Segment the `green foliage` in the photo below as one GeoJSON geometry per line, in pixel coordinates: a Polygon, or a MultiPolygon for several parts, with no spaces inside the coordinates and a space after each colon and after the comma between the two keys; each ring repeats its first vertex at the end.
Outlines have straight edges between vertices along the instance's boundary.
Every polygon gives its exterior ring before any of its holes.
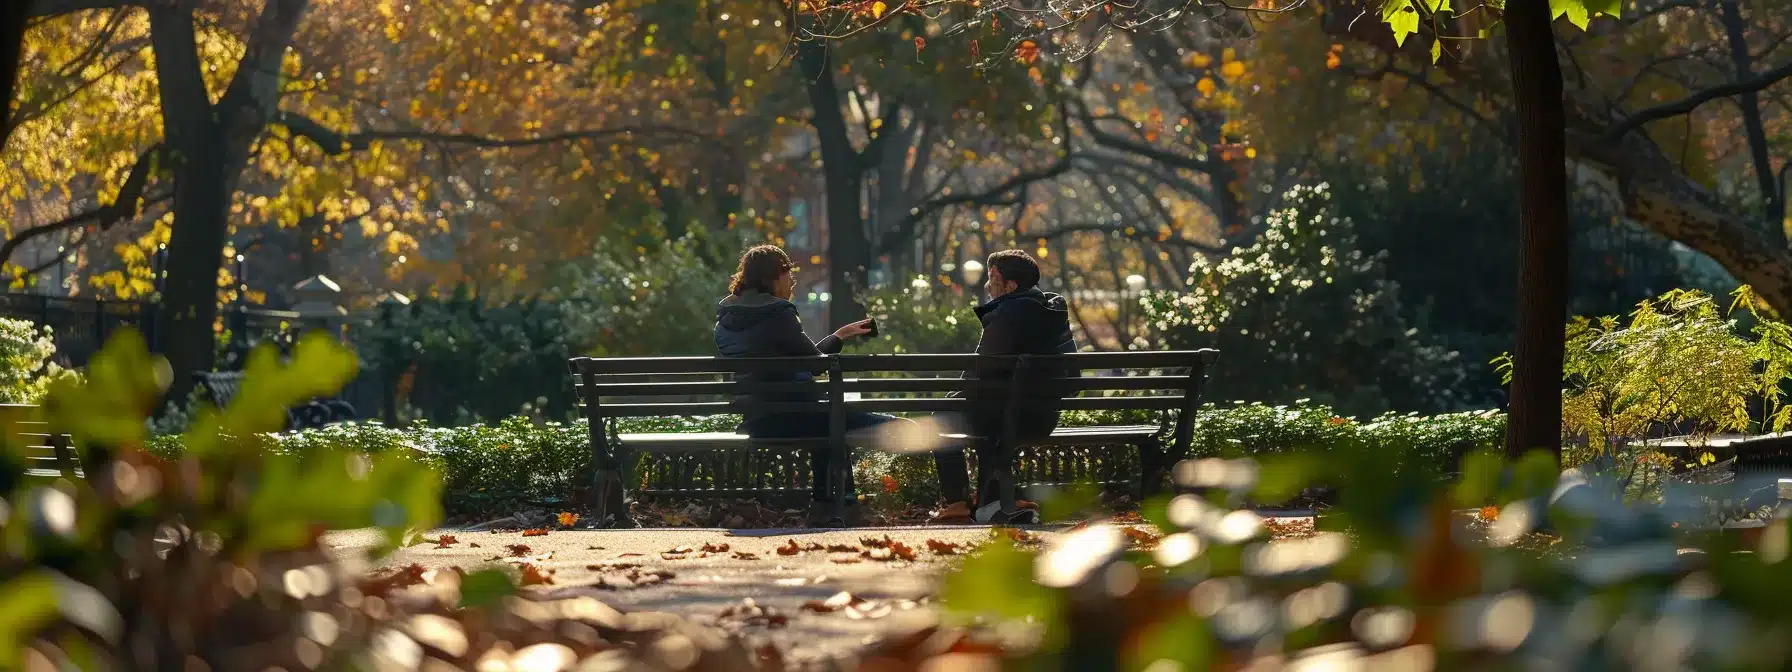
{"type": "Polygon", "coordinates": [[[1451,396],[1463,368],[1456,355],[1418,332],[1403,315],[1397,284],[1387,279],[1381,257],[1358,248],[1351,219],[1337,217],[1328,185],[1315,187],[1295,187],[1285,197],[1285,206],[1272,214],[1259,240],[1216,261],[1198,258],[1190,268],[1186,292],[1159,292],[1142,300],[1149,319],[1163,335],[1163,345],[1176,349],[1214,347],[1239,365],[1218,367],[1209,381],[1212,397],[1282,402],[1308,396],[1358,415],[1389,409],[1432,411],[1460,408],[1462,401],[1451,396]]]}
{"type": "MultiPolygon", "coordinates": [[[[1457,351],[1467,371],[1450,395],[1472,408],[1504,404],[1498,373],[1485,365],[1514,343],[1518,246],[1510,226],[1519,216],[1516,199],[1484,198],[1489,193],[1515,193],[1518,188],[1511,149],[1497,137],[1470,133],[1455,143],[1440,137],[1438,146],[1417,156],[1379,166],[1359,155],[1342,156],[1323,163],[1317,172],[1334,186],[1332,202],[1339,217],[1353,220],[1361,249],[1384,251],[1387,277],[1397,284],[1408,323],[1449,350],[1457,351]]],[[[1596,315],[1627,311],[1640,300],[1672,287],[1700,288],[1716,293],[1730,291],[1736,284],[1704,270],[1715,263],[1695,252],[1677,253],[1672,242],[1625,219],[1609,199],[1577,194],[1572,200],[1570,294],[1570,314],[1596,315]]]]}
{"type": "MultiPolygon", "coordinates": [[[[145,450],[145,417],[169,382],[168,365],[150,356],[140,335],[124,330],[90,361],[85,380],[58,379],[49,390],[40,415],[53,431],[70,433],[87,477],[50,483],[24,477],[26,448],[8,439],[0,471],[9,513],[0,521],[0,576],[8,617],[0,628],[0,664],[18,659],[20,642],[51,637],[58,651],[97,670],[166,666],[167,661],[206,660],[213,668],[227,663],[214,652],[272,649],[269,664],[301,665],[295,615],[308,610],[340,623],[351,616],[330,573],[329,558],[316,541],[320,530],[380,527],[393,545],[410,529],[427,529],[441,518],[440,487],[433,470],[403,450],[370,455],[320,443],[302,455],[267,450],[262,434],[281,425],[288,404],[333,391],[356,372],[356,358],[324,334],[301,340],[287,366],[270,347],[251,355],[242,390],[226,409],[203,409],[179,442],[185,449],[162,459],[145,450]],[[193,633],[205,633],[207,648],[191,644],[193,633]],[[231,590],[193,592],[194,586],[236,587],[231,590]],[[319,580],[294,581],[320,571],[319,580]]],[[[311,665],[339,666],[353,651],[365,646],[370,632],[354,630],[312,645],[311,665]]]]}
{"type": "Polygon", "coordinates": [[[932,288],[922,280],[905,287],[885,287],[863,293],[859,299],[867,308],[867,313],[878,321],[880,337],[867,340],[863,347],[865,351],[883,353],[937,353],[970,352],[974,350],[981,336],[981,325],[974,312],[975,298],[943,288],[932,288]]]}
{"type": "Polygon", "coordinates": [[[31,321],[6,318],[0,318],[0,403],[38,403],[47,391],[52,381],[61,377],[75,374],[63,370],[51,360],[57,354],[52,331],[48,326],[38,327],[31,321]]]}
{"type": "MultiPolygon", "coordinates": [[[[474,513],[527,505],[565,505],[567,496],[587,486],[589,456],[587,424],[581,419],[570,423],[542,422],[519,416],[490,425],[480,424],[451,428],[420,426],[400,430],[373,423],[348,423],[327,428],[250,436],[239,441],[274,455],[300,456],[331,449],[376,455],[403,454],[431,465],[442,474],[444,502],[451,513],[474,513]]],[[[1497,448],[1504,431],[1504,415],[1488,411],[1427,416],[1386,414],[1366,422],[1337,416],[1331,408],[1318,405],[1275,406],[1238,403],[1201,409],[1190,451],[1194,457],[1233,457],[1301,452],[1342,458],[1364,449],[1393,455],[1398,468],[1434,478],[1453,472],[1455,456],[1471,450],[1497,448]]],[[[941,495],[932,456],[861,451],[854,467],[860,490],[892,509],[936,504],[941,495]]],[[[731,431],[739,424],[739,416],[720,416],[622,419],[617,425],[622,433],[731,431]]],[[[1160,424],[1155,412],[1064,412],[1061,426],[1160,424]]],[[[179,437],[159,437],[147,440],[144,448],[157,455],[174,459],[183,453],[179,437]]]]}
{"type": "Polygon", "coordinates": [[[1010,654],[1010,669],[1208,669],[1299,660],[1375,668],[1616,670],[1660,666],[1682,669],[1782,669],[1789,654],[1767,637],[1785,626],[1787,520],[1772,521],[1758,541],[1686,533],[1682,508],[1626,506],[1592,493],[1612,486],[1596,479],[1550,500],[1560,472],[1552,455],[1540,451],[1511,464],[1490,453],[1476,454],[1456,491],[1398,474],[1393,455],[1369,453],[1351,461],[1324,461],[1321,471],[1304,455],[1208,462],[1182,485],[1214,488],[1207,496],[1184,495],[1147,504],[1144,514],[1166,534],[1151,551],[1130,550],[1127,536],[1108,524],[1093,525],[1033,552],[995,544],[948,579],[944,605],[958,619],[996,619],[996,630],[1026,622],[1044,633],[1036,646],[1010,654]],[[1305,480],[1326,472],[1343,484],[1350,532],[1287,539],[1235,506],[1263,485],[1260,475],[1303,471],[1305,480]],[[1450,510],[1469,502],[1492,505],[1495,521],[1450,510]],[[1676,642],[1672,647],[1640,646],[1637,637],[1676,642]],[[1628,630],[1626,623],[1652,623],[1645,635],[1628,630]],[[1560,537],[1533,533],[1547,521],[1560,537]],[[1552,551],[1553,545],[1575,549],[1570,557],[1552,551]]]}
{"type": "Polygon", "coordinates": [[[693,235],[649,249],[625,249],[619,246],[602,248],[560,280],[560,299],[573,308],[563,318],[567,327],[581,339],[574,346],[578,354],[596,357],[714,355],[713,330],[716,300],[725,293],[732,266],[703,257],[704,243],[693,235]]]}
{"type": "Polygon", "coordinates": [[[1494,410],[1427,415],[1386,413],[1365,422],[1337,415],[1330,407],[1297,403],[1292,406],[1239,403],[1227,406],[1204,406],[1193,436],[1191,456],[1232,459],[1277,454],[1298,454],[1320,459],[1343,459],[1363,451],[1385,456],[1394,470],[1434,480],[1455,472],[1455,458],[1475,450],[1499,448],[1503,439],[1506,417],[1494,410]]]}
{"type": "Polygon", "coordinates": [[[356,336],[359,353],[370,369],[395,379],[401,405],[411,408],[405,420],[422,419],[435,423],[463,423],[521,413],[564,418],[576,407],[573,393],[566,380],[566,360],[581,349],[571,341],[577,334],[566,319],[564,307],[553,301],[529,299],[494,306],[475,299],[463,287],[446,299],[422,298],[406,306],[389,306],[356,336]]]}
{"type": "MultiPolygon", "coordinates": [[[[1599,318],[1575,317],[1567,327],[1564,368],[1563,431],[1570,438],[1584,439],[1584,446],[1567,452],[1568,464],[1580,464],[1644,437],[1654,429],[1671,426],[1691,435],[1746,431],[1761,425],[1774,432],[1785,428],[1791,409],[1782,403],[1781,385],[1792,377],[1791,329],[1771,316],[1758,313],[1752,292],[1743,286],[1727,311],[1711,296],[1699,291],[1674,290],[1639,304],[1626,324],[1613,315],[1599,318]],[[1761,404],[1762,419],[1759,423],[1750,415],[1753,401],[1761,404]],[[1752,325],[1746,332],[1737,319],[1746,316],[1752,325]]],[[[1623,463],[1649,462],[1649,456],[1625,454],[1623,463]]],[[[1501,357],[1498,365],[1509,375],[1510,357],[1501,357]]]]}

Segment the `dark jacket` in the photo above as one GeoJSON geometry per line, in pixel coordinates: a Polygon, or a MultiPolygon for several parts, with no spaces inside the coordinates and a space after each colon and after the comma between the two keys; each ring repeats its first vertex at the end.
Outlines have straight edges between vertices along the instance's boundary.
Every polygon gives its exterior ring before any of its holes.
{"type": "MultiPolygon", "coordinates": [[[[718,354],[723,357],[754,357],[815,356],[838,353],[842,343],[832,334],[812,344],[802,330],[797,308],[792,302],[756,291],[748,291],[738,296],[730,295],[718,303],[715,330],[715,340],[718,354]]],[[[772,382],[814,381],[814,374],[807,372],[789,373],[755,373],[738,376],[743,381],[772,382]]],[[[800,392],[766,394],[767,401],[819,401],[819,395],[800,392]]],[[[748,420],[765,414],[756,413],[749,416],[748,420]]],[[[740,400],[745,401],[753,397],[743,396],[740,400]]]]}
{"type": "MultiPolygon", "coordinates": [[[[977,354],[1000,355],[1034,354],[1042,355],[1075,353],[1078,349],[1070,326],[1067,302],[1061,295],[1042,291],[1035,287],[1001,296],[977,307],[975,311],[983,326],[983,333],[976,350],[977,354]]],[[[1023,410],[1019,430],[1024,434],[1049,433],[1056,424],[1058,401],[1069,391],[1063,385],[1051,385],[1044,382],[1054,378],[1080,376],[1080,371],[1064,367],[1036,366],[1028,370],[1021,386],[1027,391],[1020,403],[1023,410]]],[[[980,406],[981,424],[993,421],[992,415],[999,415],[1001,401],[1007,394],[976,387],[969,396],[994,406],[980,406]]],[[[986,380],[1012,380],[1014,373],[1010,364],[985,363],[974,371],[966,372],[965,377],[986,380]]]]}

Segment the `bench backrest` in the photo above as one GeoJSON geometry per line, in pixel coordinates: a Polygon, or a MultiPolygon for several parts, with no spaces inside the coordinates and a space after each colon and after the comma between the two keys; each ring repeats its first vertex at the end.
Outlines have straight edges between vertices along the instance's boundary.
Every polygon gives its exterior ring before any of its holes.
{"type": "MultiPolygon", "coordinates": [[[[1029,390],[1045,383],[1062,392],[1059,410],[1143,410],[1180,411],[1192,418],[1208,370],[1218,355],[1217,350],[1092,352],[1061,355],[988,356],[972,354],[852,354],[794,358],[675,357],[671,358],[575,358],[569,361],[576,390],[591,426],[593,446],[606,453],[603,422],[624,417],[702,416],[729,413],[816,412],[830,415],[839,431],[848,412],[907,413],[966,411],[997,403],[1010,418],[1029,390]],[[959,378],[962,371],[975,370],[982,365],[1026,371],[1080,371],[1079,377],[1014,376],[1008,380],[969,381],[959,378]],[[793,373],[801,371],[817,374],[812,382],[773,382],[739,379],[743,373],[793,373]],[[767,398],[799,392],[817,401],[781,401],[767,398]],[[967,390],[996,392],[973,399],[946,396],[967,390]]],[[[1186,443],[1189,427],[1179,421],[1176,439],[1186,443]]]]}
{"type": "Polygon", "coordinates": [[[72,438],[68,434],[50,433],[47,423],[39,419],[36,414],[37,406],[26,404],[0,404],[0,426],[9,436],[0,439],[6,441],[16,441],[25,458],[29,476],[82,478],[85,474],[73,448],[72,438]]]}

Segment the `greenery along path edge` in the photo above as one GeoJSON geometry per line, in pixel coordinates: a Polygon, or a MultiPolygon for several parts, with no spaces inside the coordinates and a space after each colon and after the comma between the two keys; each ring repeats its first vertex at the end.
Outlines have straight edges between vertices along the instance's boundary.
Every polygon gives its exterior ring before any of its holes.
{"type": "MultiPolygon", "coordinates": [[[[338,425],[321,429],[257,435],[252,443],[271,453],[297,455],[337,448],[373,454],[404,450],[439,469],[444,483],[444,505],[449,515],[472,515],[532,506],[565,505],[568,496],[586,483],[589,465],[588,435],[584,421],[538,423],[527,418],[514,417],[493,425],[478,424],[453,428],[415,427],[400,430],[373,423],[338,425]]],[[[1454,472],[1457,457],[1474,450],[1498,447],[1504,431],[1505,415],[1496,411],[1473,411],[1435,415],[1387,414],[1366,421],[1337,415],[1327,406],[1308,403],[1281,405],[1237,402],[1205,405],[1200,413],[1190,454],[1195,457],[1238,457],[1296,453],[1346,460],[1367,450],[1381,454],[1400,470],[1440,478],[1454,472]]],[[[933,504],[937,481],[929,455],[893,456],[877,454],[862,460],[858,470],[861,485],[878,481],[905,506],[933,504]]],[[[739,423],[734,415],[622,422],[621,431],[729,431],[739,423]]],[[[1063,421],[1066,426],[1158,422],[1153,413],[1066,412],[1063,421]]],[[[150,452],[169,458],[184,451],[179,436],[156,436],[146,442],[150,452]]]]}

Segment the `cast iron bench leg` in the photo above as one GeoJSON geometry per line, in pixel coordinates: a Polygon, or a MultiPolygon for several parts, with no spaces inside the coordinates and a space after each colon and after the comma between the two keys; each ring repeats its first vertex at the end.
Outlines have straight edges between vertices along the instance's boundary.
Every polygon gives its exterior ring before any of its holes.
{"type": "Polygon", "coordinates": [[[1155,437],[1145,437],[1135,441],[1133,445],[1137,448],[1141,467],[1141,476],[1140,489],[1141,499],[1152,497],[1160,493],[1169,465],[1160,440],[1155,437]]]}

